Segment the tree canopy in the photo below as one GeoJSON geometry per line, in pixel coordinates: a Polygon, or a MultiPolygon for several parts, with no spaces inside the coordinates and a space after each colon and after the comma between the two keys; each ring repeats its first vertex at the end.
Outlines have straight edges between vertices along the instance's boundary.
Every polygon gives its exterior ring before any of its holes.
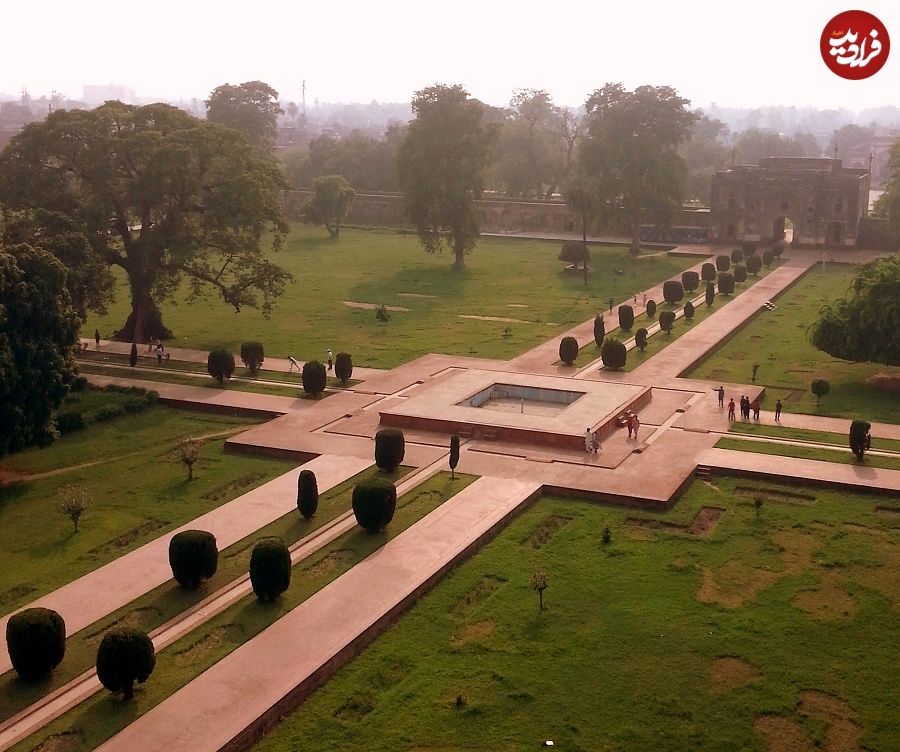
{"type": "MultiPolygon", "coordinates": [[[[0,155],[0,200],[13,210],[42,212],[65,219],[70,230],[83,236],[92,263],[121,267],[127,274],[131,290],[132,312],[116,337],[127,342],[172,337],[163,323],[157,303],[173,295],[184,278],[188,279],[190,299],[211,288],[236,309],[259,306],[259,295],[266,315],[290,276],[262,255],[261,242],[267,232],[277,250],[289,228],[280,210],[282,193],[287,187],[279,168],[270,160],[259,157],[239,133],[193,117],[169,105],[154,104],[141,107],[109,102],[91,111],[57,110],[42,122],[27,125],[0,155]]],[[[85,307],[97,309],[96,299],[82,298],[85,307]]]]}
{"type": "Polygon", "coordinates": [[[581,142],[579,158],[581,173],[589,180],[598,200],[593,203],[594,220],[602,221],[622,216],[632,238],[631,251],[640,251],[640,223],[647,221],[668,225],[679,211],[687,172],[685,162],[675,149],[690,137],[691,126],[699,116],[687,108],[689,104],[670,87],[641,86],[629,93],[621,84],[608,84],[588,97],[586,104],[586,133],[581,142]]]}
{"type": "Polygon", "coordinates": [[[407,211],[415,226],[420,242],[425,250],[432,253],[440,251],[446,243],[454,252],[454,268],[464,268],[464,255],[473,249],[480,234],[480,214],[475,202],[480,196],[493,142],[494,129],[483,124],[483,105],[472,98],[462,86],[439,84],[417,92],[412,101],[412,107],[416,117],[409,125],[398,149],[398,178],[405,200],[407,211]]]}
{"type": "Polygon", "coordinates": [[[856,362],[870,362],[888,365],[900,365],[900,253],[892,257],[878,260],[862,266],[850,287],[850,295],[822,308],[819,321],[809,329],[809,339],[813,346],[835,357],[856,362]]]}
{"type": "Polygon", "coordinates": [[[339,175],[326,175],[314,179],[311,188],[312,194],[304,203],[301,209],[304,222],[317,226],[324,225],[331,237],[339,237],[341,223],[350,212],[355,192],[345,178],[339,175]]]}
{"type": "Polygon", "coordinates": [[[79,322],[65,285],[66,269],[52,254],[25,244],[0,246],[0,456],[36,444],[43,447],[56,437],[55,412],[67,393],[75,373],[74,352],[79,322]]]}
{"type": "Polygon", "coordinates": [[[274,148],[277,132],[278,116],[284,113],[278,102],[278,92],[262,81],[251,81],[238,85],[224,84],[213,90],[205,103],[207,110],[207,120],[238,131],[244,135],[252,147],[262,154],[271,154],[274,148]]]}

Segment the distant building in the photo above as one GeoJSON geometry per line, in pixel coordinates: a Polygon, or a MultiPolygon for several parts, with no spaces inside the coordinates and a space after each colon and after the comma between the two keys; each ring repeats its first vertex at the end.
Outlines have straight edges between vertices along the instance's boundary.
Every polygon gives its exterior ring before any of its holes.
{"type": "Polygon", "coordinates": [[[882,135],[875,136],[863,143],[854,146],[848,150],[844,161],[848,167],[864,168],[868,169],[871,165],[871,188],[882,188],[890,176],[889,164],[891,148],[900,140],[900,130],[894,129],[882,135]]]}
{"type": "Polygon", "coordinates": [[[771,243],[788,238],[796,247],[857,247],[860,220],[868,210],[870,179],[868,168],[847,168],[837,159],[765,158],[756,166],[735,166],[712,175],[712,197],[710,211],[710,242],[723,244],[744,241],[771,243]]]}
{"type": "Polygon", "coordinates": [[[83,85],[83,98],[85,103],[89,106],[99,105],[110,100],[118,100],[127,104],[135,104],[135,92],[123,85],[109,84],[104,86],[94,85],[83,85]]]}

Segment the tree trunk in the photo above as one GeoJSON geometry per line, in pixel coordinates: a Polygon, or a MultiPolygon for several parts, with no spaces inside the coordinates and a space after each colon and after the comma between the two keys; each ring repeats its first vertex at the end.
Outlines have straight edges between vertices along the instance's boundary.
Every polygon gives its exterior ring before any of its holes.
{"type": "Polygon", "coordinates": [[[134,687],[132,681],[126,681],[123,686],[123,700],[129,701],[133,699],[134,695],[134,687]]]}
{"type": "Polygon", "coordinates": [[[455,258],[453,266],[454,269],[460,270],[465,268],[465,264],[464,257],[465,253],[464,246],[464,240],[459,237],[454,237],[454,250],[455,258]]]}
{"type": "Polygon", "coordinates": [[[148,343],[155,339],[162,340],[171,339],[174,335],[163,323],[161,313],[152,296],[150,284],[129,274],[132,294],[132,310],[123,328],[113,335],[113,339],[127,342],[148,343]]]}

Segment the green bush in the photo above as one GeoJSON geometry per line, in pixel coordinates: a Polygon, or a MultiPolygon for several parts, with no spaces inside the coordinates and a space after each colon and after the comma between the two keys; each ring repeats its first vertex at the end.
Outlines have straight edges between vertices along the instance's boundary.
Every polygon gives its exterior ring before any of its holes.
{"type": "Polygon", "coordinates": [[[686,320],[690,321],[694,318],[695,308],[692,302],[688,301],[684,306],[684,316],[686,320]]]}
{"type": "Polygon", "coordinates": [[[309,470],[301,470],[298,479],[297,507],[302,516],[306,519],[312,518],[317,510],[318,502],[318,495],[317,480],[313,471],[309,470]]]}
{"type": "Polygon", "coordinates": [[[649,319],[655,318],[657,306],[656,302],[652,300],[648,300],[646,304],[646,314],[649,319]]]}
{"type": "Polygon", "coordinates": [[[120,405],[105,405],[96,411],[93,418],[95,422],[105,422],[125,415],[125,409],[120,405]]]}
{"type": "Polygon", "coordinates": [[[705,292],[705,302],[708,307],[712,307],[716,292],[716,287],[714,282],[710,281],[707,285],[705,292]]]}
{"type": "Polygon", "coordinates": [[[784,246],[781,242],[773,244],[772,250],[772,254],[775,259],[781,258],[784,250],[784,246]]]}
{"type": "Polygon", "coordinates": [[[712,263],[707,262],[702,265],[701,270],[701,279],[707,282],[711,282],[715,281],[717,271],[715,265],[712,263]]]}
{"type": "Polygon", "coordinates": [[[743,251],[739,248],[732,250],[730,257],[732,264],[739,264],[743,261],[744,257],[743,251]]]}
{"type": "Polygon", "coordinates": [[[641,327],[635,333],[635,345],[639,350],[643,352],[646,346],[648,334],[648,329],[641,327]]]}
{"type": "Polygon", "coordinates": [[[699,288],[700,275],[695,271],[687,271],[682,273],[681,282],[683,289],[691,294],[699,288]]]}
{"type": "Polygon", "coordinates": [[[718,290],[720,294],[729,295],[733,293],[735,288],[735,278],[733,274],[727,272],[719,273],[718,282],[718,290]]]}
{"type": "Polygon", "coordinates": [[[153,643],[147,634],[138,629],[127,627],[119,627],[111,630],[105,634],[98,648],[96,663],[97,676],[105,688],[114,693],[122,692],[125,700],[133,699],[135,682],[142,683],[152,674],[156,661],[153,643]]]}
{"type": "Polygon", "coordinates": [[[621,305],[618,309],[619,328],[625,331],[630,331],[634,323],[634,312],[632,306],[628,305],[621,305]]]}
{"type": "Polygon", "coordinates": [[[149,407],[147,400],[143,397],[131,397],[123,401],[122,406],[123,410],[127,413],[132,414],[141,412],[149,407]]]}
{"type": "Polygon", "coordinates": [[[376,465],[383,471],[392,472],[400,466],[405,456],[405,441],[403,432],[396,428],[385,428],[378,431],[375,436],[375,447],[374,456],[376,465]]]}
{"type": "Polygon", "coordinates": [[[757,241],[742,241],[742,252],[744,258],[749,258],[757,253],[757,241]]]}
{"type": "Polygon", "coordinates": [[[849,435],[849,446],[859,462],[863,462],[865,453],[869,449],[871,424],[865,421],[859,420],[853,420],[851,424],[849,435]]]}
{"type": "Polygon", "coordinates": [[[762,262],[766,268],[770,267],[774,260],[774,253],[770,250],[766,250],[762,255],[762,262]]]}
{"type": "Polygon", "coordinates": [[[602,346],[602,343],[605,336],[605,322],[602,315],[598,313],[595,317],[594,321],[593,330],[595,344],[598,348],[602,346]]]}
{"type": "MultiPolygon", "coordinates": [[[[748,256],[745,263],[747,271],[754,276],[758,274],[762,267],[763,260],[760,256],[753,254],[755,255],[748,256]]],[[[770,252],[766,251],[763,255],[770,252]]]]}
{"type": "Polygon", "coordinates": [[[302,385],[304,392],[313,396],[317,396],[325,390],[327,379],[326,366],[318,361],[314,360],[305,362],[302,369],[301,377],[302,385]]]}
{"type": "Polygon", "coordinates": [[[288,548],[282,539],[277,537],[267,537],[259,540],[252,549],[249,571],[252,588],[258,599],[262,601],[270,601],[279,597],[290,586],[291,572],[291,560],[288,548]]]}
{"type": "Polygon", "coordinates": [[[347,382],[352,376],[353,370],[352,358],[350,354],[345,352],[339,352],[336,356],[334,365],[335,375],[341,382],[345,386],[347,382]]]}
{"type": "Polygon", "coordinates": [[[57,416],[57,426],[61,435],[65,435],[85,428],[86,423],[82,413],[76,410],[60,412],[57,416]]]}
{"type": "Polygon", "coordinates": [[[169,562],[175,579],[183,588],[198,589],[202,580],[211,578],[217,572],[218,554],[215,536],[210,532],[199,530],[187,530],[176,534],[170,539],[169,550],[169,562]]]}
{"type": "Polygon", "coordinates": [[[559,347],[559,357],[567,366],[571,366],[577,358],[579,349],[578,343],[576,338],[570,336],[566,336],[561,339],[559,347]]]}
{"type": "Polygon", "coordinates": [[[81,392],[85,390],[88,384],[88,381],[86,377],[82,375],[76,375],[73,380],[71,386],[73,392],[81,392]]]}
{"type": "Polygon", "coordinates": [[[255,376],[264,361],[264,349],[262,344],[257,341],[249,341],[241,344],[240,349],[240,358],[249,371],[251,375],[255,376]]]}
{"type": "Polygon", "coordinates": [[[736,283],[742,283],[746,281],[748,275],[748,271],[746,267],[739,264],[733,267],[733,273],[734,279],[736,283]]]}
{"type": "Polygon", "coordinates": [[[567,241],[562,247],[558,260],[574,264],[576,268],[580,264],[585,264],[589,262],[590,258],[590,250],[580,241],[567,241]]]}
{"type": "Polygon", "coordinates": [[[222,385],[226,379],[230,379],[234,372],[235,368],[235,362],[232,353],[226,349],[222,348],[218,348],[210,352],[208,356],[208,373],[222,385]]]}
{"type": "Polygon", "coordinates": [[[615,339],[607,338],[604,343],[601,349],[601,358],[604,366],[612,370],[620,370],[625,366],[627,354],[625,344],[615,339]]]}
{"type": "Polygon", "coordinates": [[[674,304],[679,302],[684,299],[685,288],[681,282],[674,280],[667,280],[663,286],[663,297],[667,303],[674,304]]]}
{"type": "Polygon", "coordinates": [[[731,265],[731,258],[727,255],[722,255],[717,256],[715,264],[718,272],[727,272],[731,265]]]}
{"type": "Polygon", "coordinates": [[[812,379],[810,389],[817,399],[817,405],[821,398],[829,393],[830,389],[830,381],[823,379],[812,379]]]}
{"type": "Polygon", "coordinates": [[[65,654],[66,627],[63,618],[55,611],[45,608],[35,607],[26,609],[10,616],[6,629],[6,642],[11,663],[16,672],[24,679],[31,680],[46,676],[61,662],[65,654]]]}
{"type": "Polygon", "coordinates": [[[352,494],[352,507],[356,518],[359,525],[370,532],[377,532],[386,526],[392,519],[395,511],[397,494],[394,484],[384,479],[375,478],[357,484],[354,488],[352,494]]]}
{"type": "Polygon", "coordinates": [[[664,311],[660,313],[659,320],[661,329],[667,333],[670,333],[676,318],[675,313],[671,311],[664,311]]]}

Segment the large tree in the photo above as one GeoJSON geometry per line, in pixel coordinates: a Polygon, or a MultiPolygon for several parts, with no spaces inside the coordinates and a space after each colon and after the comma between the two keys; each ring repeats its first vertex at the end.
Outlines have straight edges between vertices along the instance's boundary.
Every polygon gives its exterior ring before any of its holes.
{"type": "Polygon", "coordinates": [[[480,234],[480,214],[476,202],[481,193],[494,137],[494,130],[482,123],[483,107],[479,101],[471,99],[464,87],[439,84],[417,92],[412,101],[412,107],[416,117],[409,125],[398,149],[398,177],[408,213],[414,224],[420,241],[425,250],[432,253],[442,250],[445,243],[453,250],[455,269],[464,269],[464,255],[472,250],[480,234]]]}
{"type": "Polygon", "coordinates": [[[56,434],[54,420],[55,412],[67,393],[74,374],[74,351],[79,323],[66,288],[66,270],[51,253],[23,244],[0,246],[0,456],[35,444],[43,446],[51,442],[56,434]]]}
{"type": "Polygon", "coordinates": [[[324,225],[330,236],[335,238],[339,236],[341,223],[351,210],[355,192],[345,178],[339,175],[327,175],[313,179],[311,189],[311,195],[304,203],[301,209],[304,222],[317,226],[324,225]]]}
{"type": "Polygon", "coordinates": [[[686,165],[675,149],[690,137],[690,129],[698,115],[688,109],[689,101],[680,97],[671,87],[641,86],[631,93],[620,84],[608,84],[588,97],[586,104],[586,137],[582,139],[580,154],[581,173],[591,179],[596,194],[597,220],[618,222],[630,230],[632,252],[640,249],[640,225],[644,221],[667,225],[675,218],[680,207],[686,175],[686,165]]]}
{"type": "Polygon", "coordinates": [[[895,239],[900,238],[900,141],[894,143],[891,149],[888,167],[889,171],[889,176],[883,193],[877,200],[874,207],[876,216],[889,220],[895,239]]]}
{"type": "Polygon", "coordinates": [[[211,287],[238,311],[243,307],[258,307],[260,295],[265,314],[291,276],[262,256],[261,243],[265,234],[277,250],[288,228],[281,211],[281,195],[287,187],[280,169],[270,160],[259,157],[239,133],[193,117],[164,103],[139,107],[110,102],[92,111],[55,111],[42,123],[29,124],[0,155],[0,199],[15,210],[41,210],[66,217],[85,239],[98,260],[126,271],[131,291],[131,313],[116,337],[127,342],[171,337],[156,303],[172,295],[186,277],[192,298],[211,287]]]}
{"type": "Polygon", "coordinates": [[[273,151],[277,134],[278,116],[284,113],[278,102],[278,92],[262,81],[251,81],[238,85],[224,84],[213,90],[205,103],[207,110],[207,120],[239,131],[259,153],[269,155],[273,151]]]}
{"type": "Polygon", "coordinates": [[[856,362],[871,362],[889,365],[900,365],[900,253],[892,257],[878,260],[861,267],[850,288],[850,295],[824,307],[821,312],[819,321],[810,328],[809,339],[813,346],[835,357],[856,362]]]}

